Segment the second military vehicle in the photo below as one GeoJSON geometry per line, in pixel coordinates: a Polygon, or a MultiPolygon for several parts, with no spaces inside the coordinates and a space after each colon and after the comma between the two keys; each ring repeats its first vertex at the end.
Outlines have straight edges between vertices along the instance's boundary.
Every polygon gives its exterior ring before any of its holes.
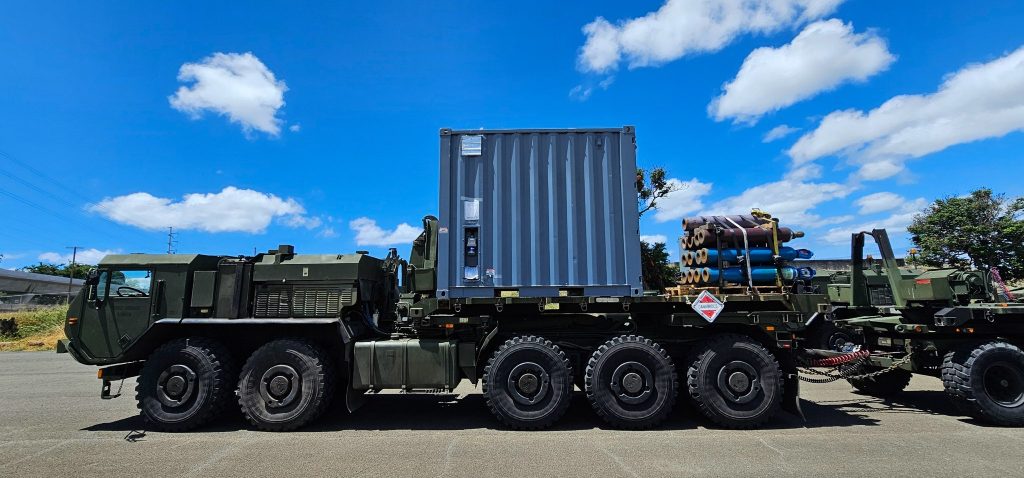
{"type": "MultiPolygon", "coordinates": [[[[949,269],[909,270],[898,267],[886,231],[877,229],[870,232],[860,232],[852,235],[853,271],[828,285],[831,321],[851,342],[843,352],[856,351],[857,360],[842,367],[842,375],[856,375],[847,379],[855,388],[867,394],[884,397],[899,393],[908,385],[913,373],[941,377],[947,395],[961,411],[978,419],[999,425],[1024,426],[1024,306],[991,271],[949,269]],[[878,246],[883,266],[873,271],[865,271],[863,253],[866,237],[872,237],[878,246]]],[[[835,356],[837,351],[809,350],[818,355],[835,356]]]]}

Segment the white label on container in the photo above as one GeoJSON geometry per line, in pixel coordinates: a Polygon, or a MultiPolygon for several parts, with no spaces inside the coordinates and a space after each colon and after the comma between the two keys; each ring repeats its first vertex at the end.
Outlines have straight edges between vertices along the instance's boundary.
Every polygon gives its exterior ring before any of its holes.
{"type": "Polygon", "coordinates": [[[464,200],[464,221],[479,221],[480,207],[480,199],[470,199],[468,200],[464,200]]]}
{"type": "Polygon", "coordinates": [[[482,152],[483,135],[463,135],[461,138],[461,142],[460,147],[462,156],[480,156],[482,152]]]}

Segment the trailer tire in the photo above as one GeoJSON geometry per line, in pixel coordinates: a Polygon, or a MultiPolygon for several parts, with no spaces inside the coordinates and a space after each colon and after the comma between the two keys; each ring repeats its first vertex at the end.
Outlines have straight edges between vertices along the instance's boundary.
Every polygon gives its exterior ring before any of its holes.
{"type": "Polygon", "coordinates": [[[238,385],[239,405],[247,421],[259,429],[269,431],[287,431],[299,428],[318,418],[328,406],[333,393],[334,377],[333,362],[327,353],[314,343],[300,339],[278,339],[265,344],[256,350],[248,359],[242,369],[238,385]]]}
{"type": "Polygon", "coordinates": [[[488,407],[501,423],[512,429],[542,429],[550,426],[563,416],[569,405],[573,389],[573,376],[570,364],[564,352],[550,341],[538,336],[518,336],[508,340],[493,353],[484,370],[482,382],[482,392],[488,407]]]}
{"type": "Polygon", "coordinates": [[[761,344],[745,336],[736,334],[723,334],[712,338],[700,349],[688,369],[687,380],[691,400],[701,413],[720,426],[732,429],[745,429],[756,428],[772,418],[780,408],[784,390],[783,372],[774,355],[761,344]]]}
{"type": "Polygon", "coordinates": [[[200,427],[221,414],[230,397],[233,387],[235,369],[231,355],[223,345],[211,339],[203,338],[183,338],[170,341],[160,346],[147,358],[140,373],[136,390],[138,406],[148,429],[169,432],[183,432],[200,427]]]}
{"type": "MultiPolygon", "coordinates": [[[[875,397],[883,398],[892,396],[901,393],[909,384],[913,375],[910,371],[903,369],[897,368],[887,372],[869,377],[863,378],[848,378],[847,381],[857,390],[865,394],[875,397]]],[[[866,367],[858,366],[856,373],[867,373],[873,370],[866,367]]],[[[840,370],[844,370],[841,366],[840,370]]]]}
{"type": "Polygon", "coordinates": [[[663,421],[671,411],[678,395],[678,379],[674,364],[661,346],[641,336],[623,335],[605,342],[591,355],[585,371],[585,390],[592,407],[607,423],[618,428],[635,429],[648,429],[663,421]]]}
{"type": "Polygon", "coordinates": [[[946,354],[942,368],[943,383],[947,394],[958,407],[972,417],[997,425],[1008,426],[1024,426],[1024,351],[1015,345],[999,341],[981,344],[973,349],[960,349],[946,354]]]}

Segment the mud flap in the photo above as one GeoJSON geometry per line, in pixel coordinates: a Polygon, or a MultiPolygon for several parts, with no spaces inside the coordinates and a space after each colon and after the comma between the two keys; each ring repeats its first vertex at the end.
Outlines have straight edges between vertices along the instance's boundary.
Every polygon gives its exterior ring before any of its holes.
{"type": "Polygon", "coordinates": [[[790,373],[785,373],[784,390],[782,408],[786,411],[798,416],[801,420],[806,422],[806,418],[803,413],[801,407],[801,400],[799,396],[799,387],[800,381],[795,370],[790,373]]]}
{"type": "Polygon", "coordinates": [[[366,403],[366,392],[362,390],[354,390],[351,386],[351,381],[346,379],[345,392],[345,398],[344,396],[346,410],[350,413],[354,413],[358,409],[366,403]]]}
{"type": "Polygon", "coordinates": [[[776,356],[781,366],[784,379],[783,386],[782,409],[799,417],[802,421],[806,422],[806,418],[803,414],[800,401],[799,390],[800,382],[795,359],[793,352],[787,353],[778,353],[777,351],[776,356]]]}

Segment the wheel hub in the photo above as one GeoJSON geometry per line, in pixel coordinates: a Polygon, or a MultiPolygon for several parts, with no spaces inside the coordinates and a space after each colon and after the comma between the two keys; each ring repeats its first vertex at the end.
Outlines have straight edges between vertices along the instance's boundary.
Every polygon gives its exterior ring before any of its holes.
{"type": "Polygon", "coordinates": [[[642,403],[653,394],[653,374],[647,366],[639,362],[633,361],[628,361],[619,365],[611,375],[610,387],[619,401],[633,405],[642,403]]]}
{"type": "Polygon", "coordinates": [[[158,378],[157,383],[157,399],[166,406],[171,407],[175,407],[179,406],[190,398],[195,390],[196,374],[188,366],[180,364],[176,364],[169,367],[162,372],[158,378]]]}
{"type": "Polygon", "coordinates": [[[626,374],[623,378],[623,387],[627,393],[635,394],[641,390],[643,384],[643,380],[641,376],[635,372],[631,372],[626,374]]]}
{"type": "Polygon", "coordinates": [[[536,392],[539,387],[539,380],[537,376],[532,373],[524,373],[519,379],[517,385],[521,392],[528,395],[536,392]]]}
{"type": "Polygon", "coordinates": [[[728,376],[728,387],[735,393],[742,393],[746,391],[749,386],[750,381],[746,374],[737,370],[728,376]]]}
{"type": "Polygon", "coordinates": [[[760,390],[760,377],[758,371],[751,365],[746,362],[737,360],[725,364],[719,371],[717,379],[718,388],[725,399],[736,404],[747,404],[756,398],[760,390]]]}
{"type": "Polygon", "coordinates": [[[984,372],[983,381],[986,394],[999,405],[1006,407],[1016,407],[1024,405],[1024,373],[1012,364],[1004,362],[998,362],[989,366],[984,372]]]}
{"type": "Polygon", "coordinates": [[[280,364],[269,368],[263,375],[260,382],[259,391],[261,397],[270,408],[277,408],[286,406],[292,403],[298,395],[301,381],[299,373],[289,365],[280,364]]]}
{"type": "Polygon", "coordinates": [[[514,366],[508,377],[507,390],[514,401],[524,405],[533,405],[541,401],[548,393],[550,389],[550,377],[546,370],[538,364],[533,362],[524,362],[514,366]]]}

